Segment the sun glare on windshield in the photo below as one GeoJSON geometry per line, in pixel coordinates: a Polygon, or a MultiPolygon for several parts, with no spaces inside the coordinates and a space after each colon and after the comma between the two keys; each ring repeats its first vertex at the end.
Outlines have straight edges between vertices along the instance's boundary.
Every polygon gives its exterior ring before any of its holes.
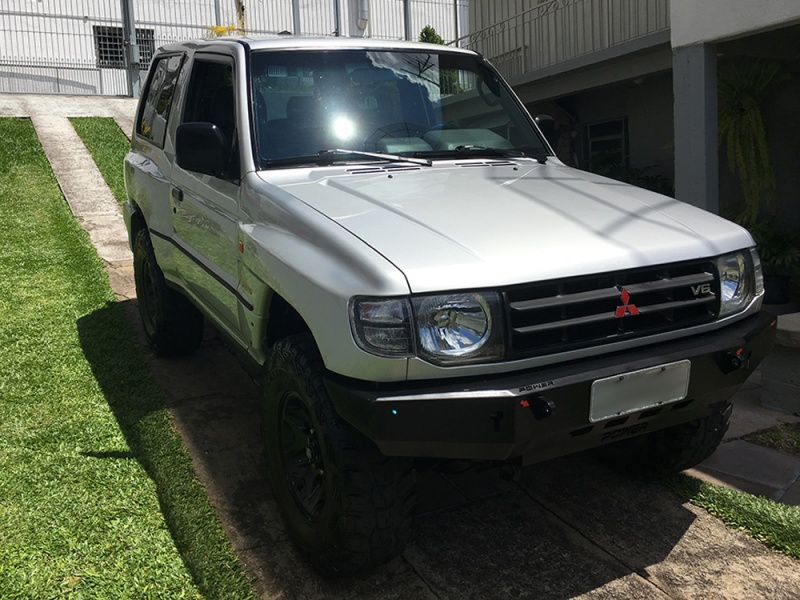
{"type": "Polygon", "coordinates": [[[333,135],[339,140],[345,142],[354,137],[356,130],[355,125],[352,120],[344,116],[335,117],[332,123],[332,127],[333,135]]]}

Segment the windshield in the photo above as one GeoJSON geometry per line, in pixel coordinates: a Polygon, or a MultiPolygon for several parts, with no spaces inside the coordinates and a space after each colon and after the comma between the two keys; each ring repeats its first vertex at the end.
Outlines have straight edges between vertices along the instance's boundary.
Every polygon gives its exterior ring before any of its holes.
{"type": "Polygon", "coordinates": [[[524,114],[495,74],[474,56],[452,52],[426,53],[391,50],[294,50],[290,51],[261,51],[253,54],[251,66],[256,149],[261,168],[303,164],[330,164],[334,162],[377,161],[376,157],[360,153],[378,153],[395,157],[448,158],[465,155],[510,156],[540,156],[547,153],[545,146],[524,114]]]}

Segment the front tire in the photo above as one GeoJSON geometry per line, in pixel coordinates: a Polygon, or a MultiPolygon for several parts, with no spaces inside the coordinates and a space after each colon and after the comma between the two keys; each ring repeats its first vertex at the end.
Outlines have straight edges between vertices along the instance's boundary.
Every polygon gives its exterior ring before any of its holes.
{"type": "Polygon", "coordinates": [[[199,347],[202,341],[204,322],[203,314],[181,294],[167,286],[163,273],[157,263],[149,233],[145,228],[137,232],[134,243],[134,275],[138,306],[146,338],[158,356],[178,356],[191,354],[199,347]]]}
{"type": "Polygon", "coordinates": [[[290,538],[312,567],[325,576],[352,574],[365,571],[388,561],[402,552],[408,540],[415,495],[411,458],[384,457],[373,443],[341,419],[335,411],[323,382],[324,367],[312,339],[305,335],[288,338],[276,344],[270,355],[263,392],[262,413],[268,465],[275,496],[290,538]]]}
{"type": "Polygon", "coordinates": [[[606,454],[615,465],[631,472],[657,476],[675,473],[695,466],[713,454],[721,442],[728,429],[732,408],[730,402],[721,402],[711,405],[711,415],[679,425],[612,444],[606,447],[606,454]]]}

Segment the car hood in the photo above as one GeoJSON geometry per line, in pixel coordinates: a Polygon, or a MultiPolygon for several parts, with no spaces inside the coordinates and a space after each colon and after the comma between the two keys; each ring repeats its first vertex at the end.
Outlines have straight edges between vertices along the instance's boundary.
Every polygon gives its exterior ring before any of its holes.
{"type": "Polygon", "coordinates": [[[551,158],[545,165],[529,160],[452,162],[403,169],[379,167],[340,169],[307,169],[301,174],[284,171],[261,172],[261,177],[316,209],[371,246],[403,272],[413,293],[462,288],[485,288],[592,273],[598,273],[712,256],[752,245],[752,239],[744,229],[712,214],[661,195],[569,167],[551,158]]]}

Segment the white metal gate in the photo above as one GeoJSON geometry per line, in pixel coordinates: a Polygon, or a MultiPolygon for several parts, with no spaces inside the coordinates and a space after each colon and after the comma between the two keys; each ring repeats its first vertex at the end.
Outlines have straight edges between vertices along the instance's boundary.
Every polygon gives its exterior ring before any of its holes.
{"type": "Polygon", "coordinates": [[[2,0],[0,7],[0,92],[124,95],[133,94],[137,68],[143,74],[155,49],[168,42],[210,36],[225,29],[255,36],[268,36],[288,33],[302,35],[356,35],[386,39],[415,38],[426,24],[433,26],[446,41],[454,40],[468,31],[468,0],[2,0]],[[130,3],[135,22],[128,30],[123,18],[123,7],[130,3]],[[125,33],[135,29],[136,48],[131,52],[125,33]],[[369,18],[367,22],[357,20],[365,7],[369,18]],[[132,63],[138,57],[138,66],[132,63]]]}

